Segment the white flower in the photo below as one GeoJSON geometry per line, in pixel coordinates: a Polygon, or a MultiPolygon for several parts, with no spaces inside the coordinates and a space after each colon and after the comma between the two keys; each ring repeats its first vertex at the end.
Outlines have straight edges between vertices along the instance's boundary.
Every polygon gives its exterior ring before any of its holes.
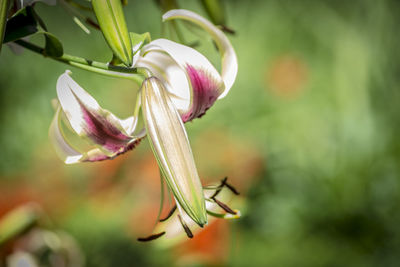
{"type": "Polygon", "coordinates": [[[151,147],[156,158],[161,172],[175,199],[179,210],[182,224],[187,226],[189,218],[201,227],[207,223],[207,212],[205,198],[190,146],[183,123],[202,116],[214,103],[217,99],[225,97],[232,86],[237,74],[237,61],[235,53],[229,41],[221,31],[208,21],[196,14],[186,10],[171,10],[163,16],[163,20],[178,19],[185,19],[197,24],[209,33],[218,47],[222,58],[222,68],[221,75],[204,56],[192,48],[164,39],[157,39],[144,46],[140,52],[139,56],[134,59],[134,67],[143,69],[148,77],[143,83],[133,116],[123,120],[118,118],[107,110],[101,108],[95,99],[91,96],[75,82],[71,78],[68,71],[59,77],[57,84],[57,90],[59,105],[54,119],[50,128],[50,136],[58,153],[66,163],[73,163],[85,161],[96,161],[112,158],[133,148],[147,133],[151,147]],[[74,147],[67,141],[60,125],[63,118],[76,134],[89,140],[96,148],[83,152],[74,147]],[[146,129],[137,129],[138,115],[141,107],[146,129]]]}

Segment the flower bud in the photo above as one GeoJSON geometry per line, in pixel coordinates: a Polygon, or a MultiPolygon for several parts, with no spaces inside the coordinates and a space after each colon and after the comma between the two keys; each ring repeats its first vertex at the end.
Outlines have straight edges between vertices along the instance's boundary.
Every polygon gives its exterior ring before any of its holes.
{"type": "Polygon", "coordinates": [[[145,80],[142,86],[141,97],[143,114],[151,147],[156,158],[162,174],[179,205],[188,216],[199,225],[202,226],[207,223],[207,217],[205,205],[205,201],[202,187],[195,164],[189,142],[183,123],[177,110],[173,104],[161,82],[155,76],[145,80]]]}
{"type": "Polygon", "coordinates": [[[132,66],[132,59],[133,55],[131,43],[122,8],[122,4],[120,0],[92,0],[92,5],[99,24],[101,30],[108,44],[116,57],[127,66],[132,66]]]}

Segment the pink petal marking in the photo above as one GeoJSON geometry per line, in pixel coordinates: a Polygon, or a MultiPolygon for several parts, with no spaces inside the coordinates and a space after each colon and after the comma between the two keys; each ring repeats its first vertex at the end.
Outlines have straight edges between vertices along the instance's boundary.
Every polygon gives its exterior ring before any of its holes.
{"type": "Polygon", "coordinates": [[[210,108],[220,95],[219,90],[218,91],[220,85],[203,69],[198,69],[188,64],[186,68],[192,87],[193,92],[192,95],[192,101],[190,110],[186,113],[181,115],[183,122],[189,121],[195,118],[198,118],[204,115],[206,111],[210,108]]]}
{"type": "Polygon", "coordinates": [[[114,155],[112,156],[108,156],[104,154],[98,154],[94,156],[85,158],[83,161],[84,162],[94,162],[107,160],[112,159],[133,149],[138,145],[139,145],[142,139],[143,138],[138,138],[138,139],[127,145],[123,147],[123,149],[118,152],[114,155]]]}
{"type": "Polygon", "coordinates": [[[80,102],[82,109],[84,120],[86,123],[85,128],[87,136],[95,143],[102,146],[106,149],[114,153],[122,151],[127,144],[132,138],[124,134],[108,120],[100,114],[97,114],[89,110],[80,102]]]}
{"type": "Polygon", "coordinates": [[[94,157],[92,157],[82,160],[82,162],[93,162],[102,161],[110,159],[111,159],[113,158],[106,155],[102,154],[104,155],[98,155],[94,157]]]}

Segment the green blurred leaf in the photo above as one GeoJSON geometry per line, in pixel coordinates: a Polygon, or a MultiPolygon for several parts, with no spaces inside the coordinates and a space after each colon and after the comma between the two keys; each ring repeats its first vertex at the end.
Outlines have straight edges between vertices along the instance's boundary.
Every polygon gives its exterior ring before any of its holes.
{"type": "Polygon", "coordinates": [[[122,4],[120,0],[93,0],[92,4],[95,14],[100,26],[102,32],[109,46],[117,58],[119,58],[125,65],[130,66],[132,65],[132,59],[133,55],[132,51],[132,47],[127,28],[122,8],[122,4]]]}
{"type": "Polygon", "coordinates": [[[151,37],[149,32],[148,32],[141,34],[134,33],[130,32],[130,37],[133,49],[133,54],[136,54],[141,48],[144,45],[151,42],[151,37]]]}
{"type": "Polygon", "coordinates": [[[201,2],[207,14],[213,23],[217,25],[225,25],[226,21],[225,12],[224,6],[221,0],[201,0],[201,2]]]}
{"type": "Polygon", "coordinates": [[[9,4],[9,0],[0,0],[0,53],[3,41],[4,34],[7,18],[7,13],[9,4]]]}
{"type": "Polygon", "coordinates": [[[177,0],[156,0],[157,4],[160,6],[162,13],[164,13],[170,10],[175,9],[179,9],[179,7],[176,1],[177,0]]]}
{"type": "Polygon", "coordinates": [[[20,234],[24,232],[34,225],[37,221],[39,216],[38,215],[36,207],[30,204],[23,206],[13,210],[6,214],[0,221],[0,245],[4,244],[4,243],[20,234]]]}

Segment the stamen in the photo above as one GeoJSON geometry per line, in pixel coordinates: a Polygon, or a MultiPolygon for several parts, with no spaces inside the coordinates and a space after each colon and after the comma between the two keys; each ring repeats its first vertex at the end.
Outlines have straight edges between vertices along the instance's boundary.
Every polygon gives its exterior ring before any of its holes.
{"type": "Polygon", "coordinates": [[[236,212],[232,210],[232,209],[222,202],[216,199],[217,198],[212,198],[218,205],[219,206],[228,213],[235,215],[236,215],[236,212]]]}
{"type": "Polygon", "coordinates": [[[230,190],[236,195],[240,195],[239,191],[237,191],[235,187],[227,182],[228,181],[228,177],[224,177],[226,178],[222,179],[221,184],[216,188],[218,188],[215,192],[211,197],[211,198],[215,198],[221,191],[224,186],[225,186],[230,190]]]}
{"type": "Polygon", "coordinates": [[[229,189],[236,195],[237,195],[241,194],[231,185],[226,182],[223,184],[229,189]]]}
{"type": "Polygon", "coordinates": [[[151,235],[147,237],[141,238],[136,239],[141,242],[146,242],[151,241],[157,239],[165,234],[166,233],[165,231],[163,232],[151,235]]]}
{"type": "Polygon", "coordinates": [[[218,213],[213,212],[209,210],[207,210],[207,214],[214,217],[224,219],[237,219],[241,217],[240,211],[239,210],[235,210],[236,214],[237,215],[234,215],[227,213],[224,214],[218,213]]]}
{"type": "Polygon", "coordinates": [[[194,236],[189,227],[185,224],[180,215],[178,215],[178,217],[186,233],[189,238],[193,238],[194,236]]]}
{"type": "Polygon", "coordinates": [[[221,182],[221,185],[219,187],[215,192],[210,198],[212,199],[216,197],[221,191],[224,186],[225,185],[228,178],[229,177],[225,177],[221,182]]]}
{"type": "Polygon", "coordinates": [[[170,218],[176,210],[177,208],[177,207],[175,204],[172,209],[170,211],[165,218],[161,219],[158,220],[161,222],[163,222],[170,218]]]}
{"type": "Polygon", "coordinates": [[[98,30],[100,30],[100,26],[94,21],[90,18],[86,18],[85,21],[94,28],[98,30]]]}
{"type": "Polygon", "coordinates": [[[203,186],[203,190],[214,190],[212,191],[219,189],[220,187],[220,185],[217,186],[213,185],[208,185],[210,186],[203,186]]]}
{"type": "Polygon", "coordinates": [[[220,25],[221,30],[225,32],[230,34],[235,35],[236,31],[235,33],[235,30],[225,25],[220,25]]]}

